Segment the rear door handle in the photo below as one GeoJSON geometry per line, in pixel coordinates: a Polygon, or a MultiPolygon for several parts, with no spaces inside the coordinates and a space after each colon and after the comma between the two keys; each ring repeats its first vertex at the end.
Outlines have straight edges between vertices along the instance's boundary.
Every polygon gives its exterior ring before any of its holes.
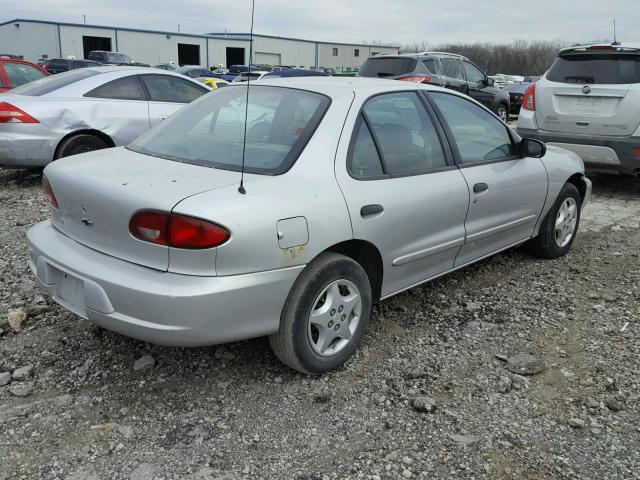
{"type": "Polygon", "coordinates": [[[362,217],[365,217],[375,215],[383,212],[384,210],[383,206],[378,204],[369,204],[371,205],[366,205],[361,208],[360,213],[362,217]]]}
{"type": "Polygon", "coordinates": [[[476,183],[473,187],[473,192],[477,194],[487,191],[489,188],[488,184],[486,183],[476,183]]]}

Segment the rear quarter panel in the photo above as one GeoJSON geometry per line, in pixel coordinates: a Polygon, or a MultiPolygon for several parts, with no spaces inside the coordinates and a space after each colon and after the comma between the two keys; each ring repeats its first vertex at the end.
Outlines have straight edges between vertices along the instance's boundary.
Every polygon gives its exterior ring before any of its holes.
{"type": "Polygon", "coordinates": [[[335,177],[333,165],[342,128],[352,100],[351,96],[334,99],[321,124],[292,168],[287,172],[279,176],[247,175],[246,194],[238,193],[238,184],[193,196],[182,201],[174,208],[174,212],[211,220],[224,226],[232,232],[229,241],[217,249],[216,270],[217,275],[232,275],[283,268],[307,264],[320,253],[333,245],[353,238],[349,213],[335,177]],[[303,216],[307,223],[309,240],[306,244],[280,249],[276,224],[280,220],[303,216]]]}

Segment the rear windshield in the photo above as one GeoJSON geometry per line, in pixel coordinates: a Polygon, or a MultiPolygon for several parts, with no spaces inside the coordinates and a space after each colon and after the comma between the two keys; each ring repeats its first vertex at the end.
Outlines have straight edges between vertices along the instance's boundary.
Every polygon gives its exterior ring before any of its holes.
{"type": "Polygon", "coordinates": [[[370,77],[389,77],[396,76],[412,72],[415,68],[418,60],[414,58],[380,57],[382,58],[371,58],[365,61],[358,73],[359,76],[370,77]]]}
{"type": "Polygon", "coordinates": [[[621,84],[640,83],[640,55],[620,54],[576,54],[558,57],[546,75],[547,79],[554,82],[592,84],[621,84]]]}
{"type": "Polygon", "coordinates": [[[246,129],[245,172],[274,175],[286,172],[296,160],[320,122],[330,103],[330,99],[320,94],[280,87],[251,86],[248,107],[246,101],[247,91],[245,87],[238,86],[215,91],[186,106],[128,146],[133,151],[166,159],[224,169],[239,171],[242,163],[245,126],[245,108],[247,113],[246,129]]]}
{"type": "Polygon", "coordinates": [[[48,76],[41,79],[11,90],[13,94],[32,96],[39,96],[47,94],[81,80],[91,77],[100,73],[98,71],[87,69],[80,69],[62,73],[52,76],[48,76]]]}

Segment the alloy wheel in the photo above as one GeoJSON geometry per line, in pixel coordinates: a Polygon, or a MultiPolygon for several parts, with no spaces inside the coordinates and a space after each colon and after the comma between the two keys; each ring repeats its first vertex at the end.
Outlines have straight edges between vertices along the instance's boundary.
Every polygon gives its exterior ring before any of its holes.
{"type": "Polygon", "coordinates": [[[555,241],[557,246],[561,248],[565,247],[571,240],[574,234],[577,223],[577,219],[578,209],[576,200],[572,197],[568,197],[563,202],[558,212],[555,223],[555,241]]]}

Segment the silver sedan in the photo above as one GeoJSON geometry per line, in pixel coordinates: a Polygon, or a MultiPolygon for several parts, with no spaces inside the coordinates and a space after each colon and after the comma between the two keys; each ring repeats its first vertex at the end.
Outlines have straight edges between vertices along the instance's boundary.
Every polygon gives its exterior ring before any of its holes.
{"type": "Polygon", "coordinates": [[[246,85],[231,86],[199,99],[126,147],[104,150],[54,162],[46,168],[43,183],[51,204],[51,218],[29,229],[30,267],[41,285],[61,305],[96,324],[138,339],[169,345],[198,346],[268,335],[274,352],[287,365],[304,373],[319,374],[339,367],[352,355],[365,333],[373,303],[522,243],[544,258],[555,258],[567,254],[576,236],[581,211],[592,191],[580,158],[573,153],[519,137],[490,111],[466,96],[432,86],[372,79],[295,78],[263,81],[250,87],[248,102],[246,85]]]}
{"type": "Polygon", "coordinates": [[[17,88],[0,97],[0,165],[22,167],[43,166],[56,159],[90,151],[127,144],[186,104],[211,90],[199,82],[171,72],[146,68],[124,67],[91,67],[72,71],[44,78],[17,88]]]}

